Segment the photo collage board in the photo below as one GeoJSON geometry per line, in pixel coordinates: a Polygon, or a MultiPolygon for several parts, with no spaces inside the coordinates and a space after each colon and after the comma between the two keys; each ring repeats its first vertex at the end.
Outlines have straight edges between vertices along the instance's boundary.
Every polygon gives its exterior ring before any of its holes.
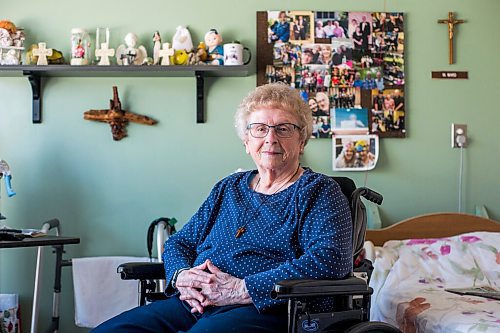
{"type": "Polygon", "coordinates": [[[374,167],[374,163],[368,163],[368,157],[375,161],[378,157],[378,138],[405,138],[406,115],[404,87],[405,83],[404,62],[404,14],[399,12],[277,11],[257,12],[257,85],[275,82],[283,82],[298,90],[311,109],[313,116],[313,133],[311,139],[333,138],[334,170],[368,170],[374,167]],[[345,155],[346,149],[354,149],[358,161],[335,163],[335,161],[345,155]],[[363,150],[372,156],[365,157],[365,162],[359,162],[359,155],[363,155],[363,150]]]}

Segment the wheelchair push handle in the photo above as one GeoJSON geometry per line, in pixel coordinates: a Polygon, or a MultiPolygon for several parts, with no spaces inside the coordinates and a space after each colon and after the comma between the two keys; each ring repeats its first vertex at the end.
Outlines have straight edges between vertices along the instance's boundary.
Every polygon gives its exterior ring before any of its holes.
{"type": "Polygon", "coordinates": [[[359,191],[359,195],[372,202],[376,203],[377,205],[381,205],[383,201],[383,196],[379,193],[368,188],[364,187],[359,188],[354,191],[359,191]]]}

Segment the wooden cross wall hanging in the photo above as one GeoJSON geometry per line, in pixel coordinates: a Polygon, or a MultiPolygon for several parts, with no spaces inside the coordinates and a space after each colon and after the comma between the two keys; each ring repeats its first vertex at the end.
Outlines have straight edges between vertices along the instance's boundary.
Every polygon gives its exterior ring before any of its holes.
{"type": "Polygon", "coordinates": [[[454,33],[455,25],[460,24],[465,22],[466,21],[462,20],[455,19],[453,12],[449,12],[448,15],[448,19],[440,19],[439,18],[438,23],[443,24],[447,24],[448,26],[449,48],[449,64],[453,64],[454,62],[453,42],[454,38],[454,33]]]}
{"type": "Polygon", "coordinates": [[[157,121],[146,116],[139,115],[122,109],[120,100],[119,100],[117,87],[113,85],[113,98],[110,102],[110,109],[92,110],[84,112],[84,119],[108,123],[111,127],[113,140],[118,141],[127,136],[126,127],[129,121],[147,125],[153,125],[157,123],[157,121]]]}

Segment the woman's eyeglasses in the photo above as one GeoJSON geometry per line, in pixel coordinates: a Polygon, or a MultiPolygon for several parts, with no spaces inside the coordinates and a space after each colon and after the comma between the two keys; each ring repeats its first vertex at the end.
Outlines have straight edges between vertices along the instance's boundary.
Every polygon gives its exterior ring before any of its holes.
{"type": "Polygon", "coordinates": [[[267,136],[272,127],[275,131],[276,135],[281,138],[289,138],[293,136],[295,129],[301,129],[299,126],[291,123],[285,123],[274,125],[269,125],[261,123],[252,123],[247,125],[247,129],[253,137],[258,138],[263,138],[267,136]]]}

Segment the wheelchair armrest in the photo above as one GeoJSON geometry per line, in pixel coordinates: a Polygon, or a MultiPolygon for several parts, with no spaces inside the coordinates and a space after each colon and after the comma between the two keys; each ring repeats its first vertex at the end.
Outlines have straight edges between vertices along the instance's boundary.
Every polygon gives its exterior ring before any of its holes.
{"type": "Polygon", "coordinates": [[[366,281],[360,278],[353,276],[338,280],[284,280],[277,283],[271,293],[271,297],[274,299],[301,297],[336,296],[349,295],[370,295],[374,291],[368,286],[366,281]]]}
{"type": "Polygon", "coordinates": [[[121,280],[148,280],[165,279],[165,272],[164,268],[163,263],[139,262],[128,262],[130,263],[125,263],[118,266],[117,271],[121,276],[121,280]]]}

